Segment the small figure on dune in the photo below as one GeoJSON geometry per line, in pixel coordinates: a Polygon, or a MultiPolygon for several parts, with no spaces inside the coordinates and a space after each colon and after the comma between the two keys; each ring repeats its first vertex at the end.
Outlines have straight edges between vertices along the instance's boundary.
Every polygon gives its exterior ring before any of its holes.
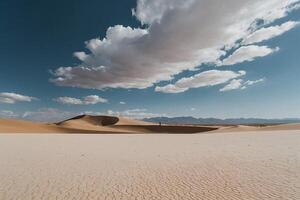
{"type": "Polygon", "coordinates": [[[159,122],[159,126],[162,126],[162,124],[163,123],[159,122]]]}

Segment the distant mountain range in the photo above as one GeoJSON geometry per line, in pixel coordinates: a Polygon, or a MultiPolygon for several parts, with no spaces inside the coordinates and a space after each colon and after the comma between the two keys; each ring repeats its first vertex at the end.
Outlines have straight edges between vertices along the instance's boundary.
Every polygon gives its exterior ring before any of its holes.
{"type": "Polygon", "coordinates": [[[152,118],[145,118],[144,121],[156,123],[160,122],[164,124],[195,124],[212,125],[216,125],[245,124],[275,124],[296,123],[300,123],[300,119],[296,118],[275,119],[270,119],[250,118],[237,118],[227,119],[209,118],[205,118],[185,117],[171,117],[173,118],[167,117],[156,117],[152,118]]]}

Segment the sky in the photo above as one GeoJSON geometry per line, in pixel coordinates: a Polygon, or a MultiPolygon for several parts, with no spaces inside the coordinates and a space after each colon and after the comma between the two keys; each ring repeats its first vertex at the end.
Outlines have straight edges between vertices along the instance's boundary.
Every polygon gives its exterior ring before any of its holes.
{"type": "Polygon", "coordinates": [[[218,0],[96,0],[85,1],[81,0],[48,1],[26,0],[0,1],[0,117],[25,119],[39,121],[57,121],[83,113],[113,115],[141,118],[164,116],[172,117],[183,116],[227,118],[253,117],[262,118],[300,118],[300,53],[300,0],[229,0],[225,2],[218,0]]]}

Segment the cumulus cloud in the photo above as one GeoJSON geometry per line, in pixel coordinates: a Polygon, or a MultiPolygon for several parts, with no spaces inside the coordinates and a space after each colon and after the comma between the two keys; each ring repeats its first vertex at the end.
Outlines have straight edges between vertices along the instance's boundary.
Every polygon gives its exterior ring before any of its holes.
{"type": "Polygon", "coordinates": [[[2,92],[1,94],[0,92],[0,103],[13,104],[17,103],[18,102],[31,102],[33,100],[37,100],[37,98],[23,95],[15,93],[2,92]]]}
{"type": "Polygon", "coordinates": [[[96,95],[91,95],[84,97],[81,99],[70,97],[59,97],[55,99],[54,100],[62,104],[77,105],[92,105],[100,103],[107,103],[108,101],[107,99],[100,97],[96,95]]]}
{"type": "Polygon", "coordinates": [[[179,93],[184,92],[191,88],[196,88],[212,86],[223,84],[231,80],[245,75],[247,73],[244,71],[237,71],[239,72],[229,71],[212,70],[208,71],[202,72],[191,77],[185,78],[183,78],[179,80],[174,84],[170,84],[162,87],[158,86],[154,90],[158,92],[169,93],[179,93]]]}
{"type": "Polygon", "coordinates": [[[219,91],[224,92],[234,90],[240,89],[243,90],[247,88],[249,86],[260,83],[261,82],[265,81],[265,79],[261,78],[263,79],[253,80],[254,81],[250,80],[245,81],[241,79],[233,79],[230,83],[226,85],[219,91]]]}
{"type": "Polygon", "coordinates": [[[258,43],[275,37],[281,35],[286,32],[299,25],[299,22],[291,21],[289,21],[280,25],[268,27],[266,28],[262,28],[256,31],[249,35],[243,40],[242,44],[246,45],[251,44],[258,43]]]}
{"type": "Polygon", "coordinates": [[[143,24],[151,24],[155,22],[160,22],[160,21],[163,17],[164,14],[172,10],[177,9],[188,8],[193,2],[194,4],[194,0],[157,0],[153,1],[149,0],[138,0],[137,8],[136,9],[132,9],[132,14],[137,17],[138,20],[143,24]]]}
{"type": "Polygon", "coordinates": [[[275,48],[273,49],[266,46],[263,46],[252,45],[248,46],[243,46],[238,49],[231,55],[227,58],[222,61],[220,65],[233,65],[239,63],[241,63],[247,61],[253,61],[255,58],[262,57],[266,56],[275,52],[279,50],[279,48],[275,48]]]}
{"type": "MultiPolygon", "coordinates": [[[[99,89],[112,88],[136,88],[143,89],[161,81],[172,80],[174,76],[185,70],[192,70],[204,63],[217,63],[221,56],[225,55],[224,47],[227,49],[236,45],[236,41],[245,39],[250,34],[260,28],[256,22],[261,20],[265,26],[286,15],[292,10],[297,8],[299,0],[228,0],[220,6],[220,0],[138,0],[136,9],[132,12],[141,23],[147,25],[142,28],[125,27],[120,24],[109,28],[104,38],[96,38],[86,42],[87,52],[77,52],[73,54],[82,62],[76,66],[61,67],[54,71],[51,81],[60,86],[64,86],[99,89]]],[[[265,52],[247,59],[251,60],[259,56],[269,55],[265,52]]],[[[266,47],[261,47],[260,50],[271,50],[266,47]]],[[[235,60],[242,61],[236,58],[235,60]]]]}

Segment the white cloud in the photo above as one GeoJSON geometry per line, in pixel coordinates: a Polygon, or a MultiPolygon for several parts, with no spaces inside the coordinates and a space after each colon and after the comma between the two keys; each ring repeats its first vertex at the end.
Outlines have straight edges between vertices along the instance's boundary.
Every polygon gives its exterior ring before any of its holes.
{"type": "Polygon", "coordinates": [[[161,114],[149,112],[147,109],[127,109],[129,110],[118,111],[108,110],[104,112],[100,112],[90,111],[83,112],[83,114],[94,115],[99,116],[103,115],[120,117],[124,117],[136,119],[141,119],[155,117],[168,116],[165,114],[161,114]]]}
{"type": "Polygon", "coordinates": [[[43,122],[57,122],[79,115],[80,113],[71,112],[53,108],[43,108],[36,111],[28,111],[23,113],[21,117],[22,118],[27,120],[43,122]]]}
{"type": "Polygon", "coordinates": [[[241,79],[233,79],[230,83],[226,85],[219,91],[224,92],[234,90],[240,89],[243,90],[247,88],[249,86],[251,86],[258,83],[265,81],[265,79],[260,79],[252,81],[251,80],[245,81],[244,81],[241,79]]]}
{"type": "Polygon", "coordinates": [[[2,92],[1,94],[0,92],[0,103],[14,104],[18,102],[31,102],[33,100],[37,100],[37,98],[23,95],[15,93],[2,92]]]}
{"type": "Polygon", "coordinates": [[[275,48],[273,49],[266,46],[263,46],[252,45],[248,46],[243,46],[238,49],[231,55],[227,58],[222,61],[219,65],[233,65],[239,63],[241,63],[247,61],[253,61],[255,58],[262,57],[266,56],[275,52],[279,50],[279,48],[275,48]]]}
{"type": "Polygon", "coordinates": [[[121,111],[117,111],[109,110],[105,113],[103,114],[113,116],[126,117],[130,118],[139,119],[150,118],[155,117],[168,116],[165,114],[160,114],[148,112],[147,109],[128,109],[130,110],[121,111]]]}
{"type": "Polygon", "coordinates": [[[300,3],[296,4],[288,9],[292,10],[290,11],[296,10],[300,8],[300,3]]]}
{"type": "Polygon", "coordinates": [[[84,97],[83,102],[85,105],[101,103],[107,103],[108,101],[107,99],[100,97],[96,95],[91,95],[84,97]]]}
{"type": "Polygon", "coordinates": [[[253,81],[249,80],[244,83],[244,85],[250,86],[261,82],[264,82],[266,80],[263,78],[261,79],[255,80],[253,81]]]}
{"type": "Polygon", "coordinates": [[[185,8],[185,9],[189,8],[194,1],[195,0],[157,0],[153,1],[149,0],[138,0],[137,8],[132,10],[133,15],[136,16],[139,21],[143,24],[152,24],[155,22],[160,22],[163,17],[166,13],[175,9],[181,9],[185,8]]]}
{"type": "Polygon", "coordinates": [[[167,115],[163,113],[164,114],[152,113],[150,112],[146,109],[130,109],[121,111],[108,110],[104,112],[100,112],[90,111],[83,112],[83,114],[99,116],[104,115],[109,116],[124,117],[136,119],[141,119],[155,117],[167,116],[167,115]]]}
{"type": "Polygon", "coordinates": [[[209,70],[211,71],[205,71],[188,78],[183,78],[179,80],[174,84],[170,84],[162,87],[157,86],[154,90],[158,92],[169,93],[180,93],[188,90],[191,88],[196,88],[212,86],[216,85],[223,84],[231,80],[245,75],[246,73],[245,71],[241,71],[237,72],[231,71],[209,70]]]}
{"type": "Polygon", "coordinates": [[[16,118],[33,121],[43,122],[47,122],[51,123],[54,122],[58,122],[81,115],[85,114],[89,115],[93,115],[97,116],[102,115],[115,116],[132,118],[137,119],[150,118],[152,117],[169,116],[163,113],[162,114],[149,112],[147,109],[130,109],[121,111],[117,111],[109,110],[103,112],[89,111],[78,112],[74,111],[69,111],[53,108],[42,108],[35,111],[27,111],[23,113],[16,113],[12,111],[6,110],[0,110],[0,118],[16,118]]]}
{"type": "Polygon", "coordinates": [[[281,24],[282,25],[273,26],[266,28],[262,28],[256,31],[249,35],[243,40],[242,44],[247,45],[261,42],[275,37],[281,35],[286,32],[299,25],[299,22],[292,21],[288,21],[288,22],[281,24]]]}
{"type": "Polygon", "coordinates": [[[122,104],[120,105],[125,105],[127,103],[122,101],[118,103],[122,104]]]}
{"type": "Polygon", "coordinates": [[[241,79],[233,79],[232,81],[221,89],[219,90],[223,92],[233,90],[239,89],[243,86],[242,85],[243,80],[241,79]]]}
{"type": "Polygon", "coordinates": [[[59,97],[55,99],[54,100],[62,104],[77,105],[93,105],[99,103],[107,103],[108,101],[108,100],[103,98],[96,95],[90,95],[88,96],[82,98],[84,99],[80,99],[71,97],[59,97]]]}
{"type": "MultiPolygon", "coordinates": [[[[58,85],[63,86],[100,89],[109,88],[136,88],[143,89],[161,81],[172,80],[173,76],[185,70],[191,70],[206,62],[217,63],[220,57],[224,54],[223,47],[231,47],[235,45],[237,40],[242,40],[248,36],[250,29],[254,31],[258,28],[255,24],[256,20],[263,20],[265,26],[275,20],[286,16],[288,12],[295,8],[295,3],[300,0],[228,0],[220,4],[220,0],[137,0],[137,7],[133,13],[141,23],[146,24],[145,28],[135,28],[118,25],[108,28],[105,38],[97,38],[86,42],[87,52],[77,52],[73,54],[82,62],[78,65],[73,67],[61,67],[53,72],[54,78],[50,80],[58,85]]],[[[269,54],[258,54],[261,56],[269,54]]]]}
{"type": "Polygon", "coordinates": [[[156,86],[155,89],[156,92],[169,93],[181,93],[186,91],[190,88],[189,87],[185,87],[181,88],[182,87],[177,87],[176,85],[172,84],[168,84],[168,85],[160,87],[161,86],[156,86]]]}
{"type": "Polygon", "coordinates": [[[19,115],[12,111],[8,110],[0,110],[0,117],[3,118],[15,118],[19,117],[19,115]]]}
{"type": "Polygon", "coordinates": [[[78,105],[82,105],[83,103],[81,99],[69,97],[59,97],[55,99],[54,100],[62,104],[78,105]]]}

